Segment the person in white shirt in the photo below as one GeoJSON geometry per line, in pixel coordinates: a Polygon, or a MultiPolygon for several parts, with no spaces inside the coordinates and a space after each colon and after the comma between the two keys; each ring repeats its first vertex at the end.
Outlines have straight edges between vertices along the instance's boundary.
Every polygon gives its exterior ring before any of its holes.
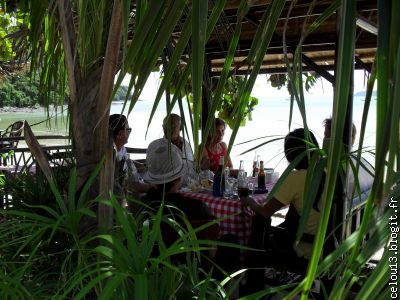
{"type": "Polygon", "coordinates": [[[166,145],[173,147],[177,147],[183,161],[184,165],[184,184],[188,183],[186,178],[194,176],[194,157],[192,149],[188,141],[187,141],[182,137],[180,136],[181,124],[181,117],[178,115],[173,113],[163,119],[163,125],[164,137],[160,139],[155,140],[149,144],[146,156],[151,153],[157,148],[161,146],[166,145]]]}
{"type": "Polygon", "coordinates": [[[116,162],[114,188],[114,194],[121,197],[131,196],[138,198],[142,194],[146,192],[155,185],[145,183],[138,172],[136,167],[132,160],[131,161],[124,145],[128,142],[129,137],[132,130],[129,126],[127,118],[121,114],[114,114],[109,116],[109,125],[111,133],[112,134],[116,150],[116,162]]]}
{"type": "MultiPolygon", "coordinates": [[[[367,161],[361,157],[360,164],[358,171],[357,178],[358,184],[356,183],[353,168],[355,168],[357,164],[357,160],[355,156],[351,156],[349,162],[350,166],[346,192],[347,199],[355,199],[356,204],[365,200],[372,186],[374,178],[374,169],[372,165],[367,161]]],[[[332,119],[328,118],[323,121],[324,127],[324,142],[323,144],[325,149],[328,149],[329,144],[331,137],[331,131],[332,119]]],[[[352,124],[352,135],[351,146],[353,146],[355,141],[357,131],[355,126],[356,125],[352,124]]]]}

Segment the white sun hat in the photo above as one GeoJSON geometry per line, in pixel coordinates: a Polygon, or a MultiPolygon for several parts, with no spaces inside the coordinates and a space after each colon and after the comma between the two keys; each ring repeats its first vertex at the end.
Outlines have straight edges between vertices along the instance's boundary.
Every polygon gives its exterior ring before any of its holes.
{"type": "Polygon", "coordinates": [[[147,171],[143,177],[144,181],[154,184],[163,184],[174,180],[182,176],[183,172],[183,164],[180,151],[176,146],[172,144],[168,145],[160,141],[159,145],[155,145],[148,150],[146,157],[147,171]]]}

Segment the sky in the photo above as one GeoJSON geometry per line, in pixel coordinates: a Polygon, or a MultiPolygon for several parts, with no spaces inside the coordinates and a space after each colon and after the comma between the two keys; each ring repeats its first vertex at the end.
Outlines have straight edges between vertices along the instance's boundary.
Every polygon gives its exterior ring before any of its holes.
{"type": "MultiPolygon", "coordinates": [[[[231,153],[234,166],[238,166],[240,160],[244,159],[248,169],[255,155],[260,155],[266,166],[282,171],[287,165],[283,155],[283,144],[282,140],[262,146],[255,151],[253,150],[245,154],[242,153],[260,144],[264,141],[272,139],[272,135],[280,137],[284,137],[289,131],[299,127],[303,127],[301,115],[295,106],[291,128],[288,127],[289,111],[289,94],[285,86],[279,90],[270,86],[265,75],[260,75],[257,79],[251,94],[259,99],[259,103],[252,114],[252,121],[246,121],[246,126],[240,128],[231,153]],[[263,138],[258,141],[248,142],[258,138],[263,138]],[[246,144],[237,145],[246,141],[246,144]]],[[[165,102],[160,103],[159,108],[150,126],[147,127],[149,115],[160,81],[158,73],[152,73],[149,78],[138,103],[129,117],[129,121],[134,133],[127,144],[131,147],[146,147],[152,140],[163,137],[161,124],[165,114],[165,102]]],[[[323,137],[323,120],[332,116],[333,96],[332,85],[325,80],[319,80],[309,93],[305,93],[308,126],[313,131],[321,146],[323,137]]],[[[374,148],[375,142],[375,116],[374,112],[375,102],[371,106],[371,116],[367,124],[365,144],[374,148]]],[[[358,129],[360,126],[364,102],[362,97],[354,97],[353,120],[358,129]]],[[[354,92],[365,91],[366,87],[363,71],[355,71],[354,92]]],[[[232,131],[227,127],[224,140],[227,144],[232,131]]],[[[173,111],[179,113],[177,106],[173,111]]],[[[129,84],[126,79],[123,84],[129,84]]],[[[115,106],[113,113],[117,112],[115,106]]],[[[188,141],[192,142],[190,136],[188,141]]]]}
{"type": "MultiPolygon", "coordinates": [[[[285,97],[289,94],[284,86],[279,90],[271,86],[267,81],[267,75],[259,75],[256,80],[255,84],[253,88],[252,95],[259,98],[261,96],[267,94],[272,97],[285,97]]],[[[150,75],[142,93],[140,97],[141,100],[154,100],[158,86],[160,82],[160,73],[156,72],[150,73],[150,75]]],[[[318,95],[333,96],[333,90],[331,85],[328,81],[324,80],[318,80],[317,84],[313,87],[310,93],[314,95],[318,95]]],[[[366,87],[366,81],[364,71],[360,70],[356,70],[354,78],[354,93],[361,91],[365,91],[366,87]]],[[[122,85],[129,85],[129,77],[126,77],[123,81],[122,85]]]]}

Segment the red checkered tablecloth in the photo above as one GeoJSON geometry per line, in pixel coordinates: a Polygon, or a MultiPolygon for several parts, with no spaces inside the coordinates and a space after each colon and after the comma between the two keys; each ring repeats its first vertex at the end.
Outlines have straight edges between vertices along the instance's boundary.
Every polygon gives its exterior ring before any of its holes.
{"type": "MultiPolygon", "coordinates": [[[[202,192],[198,193],[192,192],[182,192],[182,194],[188,197],[198,199],[206,203],[215,217],[221,220],[219,224],[220,226],[221,234],[232,234],[236,235],[241,245],[247,245],[251,233],[252,217],[254,214],[248,207],[243,208],[239,199],[227,199],[220,197],[215,197],[209,192],[202,192]]],[[[267,194],[254,194],[254,198],[258,203],[262,203],[266,200],[267,194]]],[[[271,183],[266,186],[268,191],[271,191],[275,183],[271,183]]],[[[242,254],[241,258],[242,262],[244,258],[242,254]]]]}

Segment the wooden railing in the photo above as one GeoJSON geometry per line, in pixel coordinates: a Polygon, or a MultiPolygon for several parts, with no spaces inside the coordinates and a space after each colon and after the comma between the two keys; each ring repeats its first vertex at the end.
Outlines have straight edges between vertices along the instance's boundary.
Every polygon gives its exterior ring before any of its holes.
{"type": "MultiPolygon", "coordinates": [[[[5,181],[1,191],[0,208],[3,208],[12,205],[12,196],[8,188],[8,182],[12,182],[18,174],[22,174],[24,172],[29,172],[32,174],[36,174],[40,168],[37,166],[36,158],[32,155],[31,150],[27,146],[13,147],[9,147],[14,140],[24,140],[24,137],[8,137],[6,138],[0,138],[0,174],[5,181]]],[[[66,145],[41,145],[40,149],[52,167],[61,166],[74,163],[72,152],[72,145],[67,144],[69,138],[65,136],[55,135],[51,136],[37,136],[36,138],[41,141],[56,140],[66,140],[66,145]]]]}
{"type": "MultiPolygon", "coordinates": [[[[8,147],[11,143],[9,142],[16,140],[23,141],[25,137],[11,137],[7,138],[0,138],[0,175],[7,180],[13,180],[13,178],[22,172],[28,171],[35,174],[39,167],[35,158],[28,146],[21,146],[21,142],[19,147],[8,147]]],[[[70,137],[58,135],[53,135],[51,136],[35,136],[41,145],[41,149],[45,155],[51,167],[64,166],[74,164],[74,157],[72,151],[72,145],[68,144],[70,137]],[[65,140],[66,145],[47,145],[49,140],[65,140]]],[[[144,162],[144,159],[147,149],[141,148],[135,148],[127,147],[127,152],[134,155],[138,154],[141,159],[136,159],[140,162],[144,162]]],[[[3,191],[3,199],[0,199],[0,208],[4,207],[12,197],[3,191]]]]}
{"type": "MultiPolygon", "coordinates": [[[[15,148],[6,146],[1,149],[1,145],[7,145],[9,141],[20,140],[24,140],[24,137],[11,137],[9,138],[0,138],[0,166],[15,166],[19,170],[24,167],[28,167],[32,164],[33,160],[32,155],[28,147],[19,147],[15,148]]],[[[36,136],[37,140],[44,141],[44,145],[41,147],[48,157],[50,161],[55,161],[64,159],[72,156],[72,145],[46,145],[46,140],[68,140],[69,136],[55,135],[52,136],[36,136]]],[[[143,156],[143,160],[146,153],[147,148],[138,148],[126,147],[128,154],[137,154],[143,156]]]]}
{"type": "MultiPolygon", "coordinates": [[[[28,147],[18,147],[14,148],[5,146],[5,147],[0,148],[0,156],[1,154],[0,165],[2,167],[13,167],[17,171],[21,171],[25,169],[30,168],[34,163],[34,159],[28,147]]],[[[72,146],[67,144],[65,145],[42,145],[42,149],[50,161],[60,164],[68,157],[71,158],[72,156],[72,146]]],[[[65,136],[56,135],[52,136],[37,136],[36,138],[41,141],[58,139],[59,140],[63,139],[68,141],[69,137],[65,136]]],[[[24,140],[24,137],[12,137],[8,138],[0,138],[0,145],[7,145],[9,141],[18,140],[24,140]]]]}

